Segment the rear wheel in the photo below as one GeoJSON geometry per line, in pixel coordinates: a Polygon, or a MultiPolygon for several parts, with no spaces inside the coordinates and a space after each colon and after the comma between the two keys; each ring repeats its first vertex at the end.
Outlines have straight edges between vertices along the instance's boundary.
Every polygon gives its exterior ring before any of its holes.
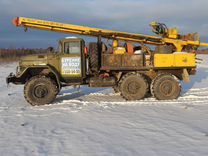
{"type": "Polygon", "coordinates": [[[181,86],[179,81],[178,78],[173,75],[169,74],[160,74],[162,75],[158,75],[152,82],[151,87],[151,92],[154,97],[159,100],[171,100],[176,99],[180,96],[181,90],[181,86]]]}
{"type": "Polygon", "coordinates": [[[54,81],[49,78],[45,77],[33,77],[25,84],[24,89],[24,94],[25,98],[29,104],[30,103],[32,106],[39,105],[49,104],[54,101],[58,92],[58,88],[54,81]]]}
{"type": "Polygon", "coordinates": [[[147,93],[148,89],[148,84],[146,80],[141,74],[132,72],[134,73],[129,73],[123,76],[119,83],[119,89],[121,93],[122,96],[127,100],[139,100],[144,98],[147,93]]]}

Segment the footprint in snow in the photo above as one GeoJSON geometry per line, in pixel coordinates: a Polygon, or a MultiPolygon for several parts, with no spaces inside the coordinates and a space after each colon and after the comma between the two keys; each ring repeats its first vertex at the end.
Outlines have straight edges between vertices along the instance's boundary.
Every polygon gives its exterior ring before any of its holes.
{"type": "Polygon", "coordinates": [[[20,125],[23,126],[23,127],[29,125],[29,123],[27,122],[23,123],[20,125]]]}
{"type": "Polygon", "coordinates": [[[9,93],[8,96],[11,96],[17,94],[15,93],[9,93]]]}

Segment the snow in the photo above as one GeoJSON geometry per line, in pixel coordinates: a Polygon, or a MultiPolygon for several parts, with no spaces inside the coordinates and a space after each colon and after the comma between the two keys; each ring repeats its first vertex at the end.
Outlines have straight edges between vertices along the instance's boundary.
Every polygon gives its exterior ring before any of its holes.
{"type": "Polygon", "coordinates": [[[208,155],[208,95],[208,61],[208,56],[199,56],[205,60],[199,66],[197,75],[193,76],[190,84],[182,84],[183,92],[181,96],[178,100],[170,101],[158,101],[151,97],[141,101],[127,102],[109,88],[89,88],[85,86],[81,87],[80,90],[69,87],[63,89],[53,104],[39,107],[32,107],[24,100],[23,93],[23,86],[10,85],[8,89],[4,79],[10,72],[15,70],[17,63],[5,64],[0,65],[0,131],[0,156],[67,156],[71,155],[76,156],[82,155],[109,156],[119,155],[120,156],[168,156],[181,156],[186,155],[193,156],[197,155],[204,156],[208,155]]]}

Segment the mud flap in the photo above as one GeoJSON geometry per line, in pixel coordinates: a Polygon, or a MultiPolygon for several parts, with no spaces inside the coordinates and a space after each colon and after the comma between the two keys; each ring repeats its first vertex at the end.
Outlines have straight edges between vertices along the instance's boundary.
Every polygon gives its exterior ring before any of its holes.
{"type": "Polygon", "coordinates": [[[187,69],[183,69],[182,77],[184,82],[187,83],[191,82],[190,81],[190,77],[188,72],[187,69]]]}

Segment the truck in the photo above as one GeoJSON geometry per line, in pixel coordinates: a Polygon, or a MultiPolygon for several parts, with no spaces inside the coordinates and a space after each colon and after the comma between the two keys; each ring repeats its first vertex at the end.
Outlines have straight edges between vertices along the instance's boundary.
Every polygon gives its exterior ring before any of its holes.
{"type": "Polygon", "coordinates": [[[7,83],[11,83],[20,85],[24,84],[24,96],[27,102],[34,106],[38,106],[52,103],[60,91],[62,87],[86,85],[90,87],[112,87],[116,93],[119,93],[125,100],[140,100],[145,98],[150,94],[158,100],[173,100],[179,97],[182,89],[180,81],[190,82],[190,75],[195,75],[197,70],[197,60],[196,56],[198,47],[207,47],[208,43],[201,43],[198,33],[183,35],[179,34],[178,28],[169,28],[164,24],[156,22],[149,23],[157,36],[138,34],[102,29],[55,22],[22,17],[18,17],[13,20],[13,24],[18,27],[24,27],[26,31],[29,28],[72,34],[95,37],[98,40],[95,42],[91,42],[87,45],[83,38],[71,37],[60,39],[58,43],[58,52],[53,52],[46,54],[42,54],[22,57],[17,68],[16,74],[11,73],[6,79],[7,83]]]}

